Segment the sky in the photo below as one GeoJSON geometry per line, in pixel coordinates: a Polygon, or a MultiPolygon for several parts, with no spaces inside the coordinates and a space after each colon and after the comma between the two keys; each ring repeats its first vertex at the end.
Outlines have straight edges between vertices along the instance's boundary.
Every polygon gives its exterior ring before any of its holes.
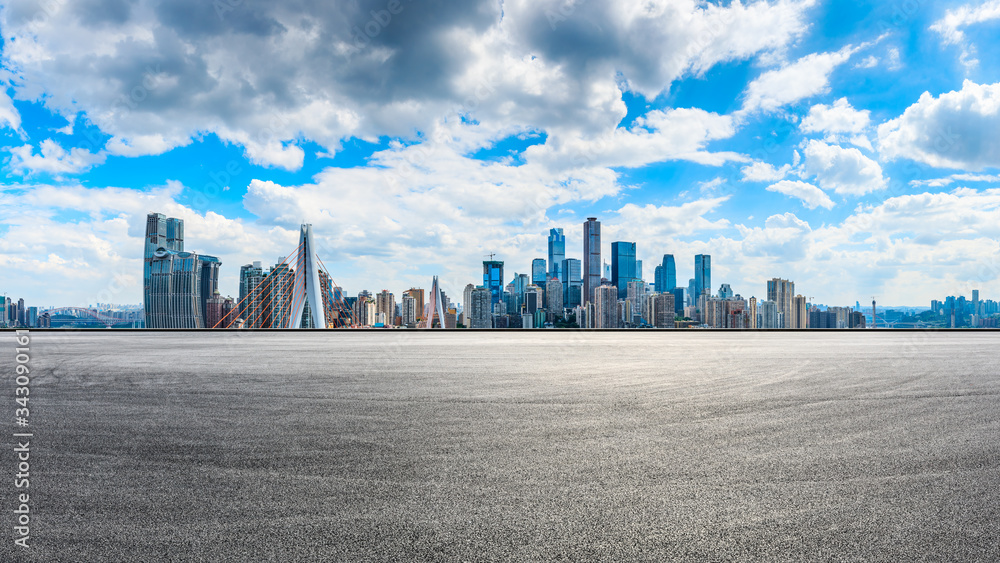
{"type": "Polygon", "coordinates": [[[883,304],[921,306],[949,295],[1000,297],[1000,0],[964,2],[783,0],[738,2],[648,1],[214,0],[12,0],[0,6],[0,142],[0,292],[39,307],[141,302],[144,217],[154,211],[185,220],[185,249],[221,258],[220,292],[237,296],[239,266],[257,260],[273,265],[296,248],[300,223],[312,223],[320,258],[345,293],[430,287],[432,275],[455,300],[467,283],[482,284],[482,259],[504,260],[506,282],[545,255],[548,229],[564,228],[567,257],[582,258],[583,221],[592,216],[601,220],[605,261],[613,241],[635,241],[647,282],[664,254],[675,255],[679,286],[693,276],[694,254],[711,254],[713,289],[726,282],[743,297],[766,297],[766,279],[787,278],[814,303],[849,305],[876,297],[883,304]]]}

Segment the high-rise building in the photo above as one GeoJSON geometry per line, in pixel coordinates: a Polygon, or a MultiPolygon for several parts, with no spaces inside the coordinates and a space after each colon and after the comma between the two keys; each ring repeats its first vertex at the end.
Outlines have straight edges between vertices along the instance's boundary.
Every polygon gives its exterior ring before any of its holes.
{"type": "Polygon", "coordinates": [[[594,297],[594,291],[601,283],[601,244],[600,223],[596,217],[589,217],[583,225],[583,255],[582,274],[583,282],[582,289],[584,302],[590,302],[594,297]]]}
{"type": "Polygon", "coordinates": [[[217,291],[220,262],[216,257],[181,251],[170,250],[160,247],[149,262],[150,272],[147,296],[149,300],[145,304],[147,328],[206,328],[205,312],[208,299],[217,291]]]}
{"type": "Polygon", "coordinates": [[[711,292],[711,256],[704,254],[695,255],[695,300],[706,292],[711,292]]]}
{"type": "Polygon", "coordinates": [[[637,273],[636,256],[636,243],[632,242],[617,241],[612,244],[612,261],[611,284],[618,288],[618,298],[623,299],[627,298],[628,283],[638,279],[637,273]]]}
{"type": "Polygon", "coordinates": [[[385,315],[384,325],[391,325],[394,323],[395,313],[395,301],[394,294],[385,289],[376,296],[376,315],[383,314],[385,315]]]}
{"type": "Polygon", "coordinates": [[[662,272],[663,270],[662,265],[657,265],[654,270],[654,291],[658,293],[664,292],[664,284],[662,278],[662,272]]]}
{"type": "Polygon", "coordinates": [[[418,319],[417,310],[417,298],[408,292],[404,292],[402,297],[401,318],[402,325],[409,328],[414,328],[417,324],[418,319]]]}
{"type": "Polygon", "coordinates": [[[243,320],[242,327],[247,328],[263,328],[265,321],[269,327],[270,312],[267,306],[270,301],[267,295],[267,289],[264,285],[265,276],[260,261],[242,266],[240,272],[240,290],[239,301],[237,305],[236,317],[243,320]]]}
{"type": "Polygon", "coordinates": [[[469,328],[491,328],[492,324],[491,303],[491,296],[489,290],[484,286],[479,286],[474,288],[470,295],[469,310],[467,316],[469,328]]]}
{"type": "Polygon", "coordinates": [[[674,295],[670,293],[661,293],[651,297],[652,309],[649,314],[651,323],[657,328],[675,328],[676,307],[674,301],[674,295]]]}
{"type": "Polygon", "coordinates": [[[266,302],[269,306],[269,313],[266,326],[273,328],[281,328],[290,326],[294,275],[293,269],[289,267],[283,257],[266,275],[265,290],[270,294],[266,302]]]}
{"type": "Polygon", "coordinates": [[[559,279],[563,286],[563,299],[565,308],[574,308],[583,303],[583,288],[581,261],[577,259],[570,258],[563,261],[562,270],[562,275],[559,279]]]}
{"type": "Polygon", "coordinates": [[[38,323],[38,308],[35,306],[30,306],[27,308],[26,325],[31,328],[37,327],[38,323]]]}
{"type": "Polygon", "coordinates": [[[681,287],[676,287],[669,291],[674,295],[675,313],[680,316],[683,316],[683,312],[685,301],[685,289],[681,287]]]}
{"type": "Polygon", "coordinates": [[[532,266],[531,283],[537,285],[544,286],[547,280],[546,260],[541,258],[537,258],[532,260],[532,266]]]}
{"type": "Polygon", "coordinates": [[[544,308],[544,291],[540,286],[533,284],[529,284],[525,290],[525,313],[533,315],[538,310],[544,308]]]}
{"type": "Polygon", "coordinates": [[[662,288],[656,290],[661,293],[668,292],[677,287],[676,268],[674,257],[672,254],[664,254],[662,260],[661,267],[662,271],[661,275],[662,283],[662,288]]]}
{"type": "Polygon", "coordinates": [[[793,328],[792,319],[795,317],[792,311],[794,292],[794,282],[788,280],[777,278],[773,278],[767,282],[767,300],[775,303],[777,310],[782,316],[787,326],[775,327],[773,328],[793,328]]]}
{"type": "Polygon", "coordinates": [[[697,307],[697,300],[695,280],[693,277],[689,281],[687,291],[686,302],[689,307],[697,307]]]}
{"type": "Polygon", "coordinates": [[[421,288],[411,288],[402,294],[404,295],[409,295],[415,299],[415,308],[416,320],[421,322],[424,318],[424,290],[421,288]]]}
{"type": "Polygon", "coordinates": [[[503,293],[503,271],[504,265],[503,261],[492,261],[483,261],[483,286],[490,290],[491,294],[491,304],[494,305],[502,301],[503,293]]]}
{"type": "Polygon", "coordinates": [[[545,309],[550,312],[555,313],[560,317],[564,315],[565,301],[563,295],[563,284],[557,278],[553,277],[547,281],[545,288],[545,309]]]}
{"type": "Polygon", "coordinates": [[[753,296],[749,299],[748,306],[748,318],[749,324],[748,328],[754,329],[759,328],[758,309],[757,303],[757,299],[753,296]]]}
{"type": "Polygon", "coordinates": [[[476,287],[478,287],[471,283],[466,285],[463,291],[463,306],[461,316],[461,324],[467,327],[470,327],[471,312],[471,304],[472,294],[476,287]]]}
{"type": "Polygon", "coordinates": [[[204,328],[207,302],[218,288],[218,281],[220,262],[217,257],[184,252],[184,234],[183,221],[157,213],[147,214],[144,254],[144,306],[147,328],[204,328]]]}
{"type": "Polygon", "coordinates": [[[647,310],[645,309],[646,301],[645,297],[646,293],[646,284],[639,280],[633,280],[627,283],[626,298],[632,305],[633,309],[633,314],[632,318],[627,319],[627,323],[639,326],[644,320],[652,324],[652,318],[647,310]]]}
{"type": "Polygon", "coordinates": [[[614,286],[609,284],[606,284],[595,287],[592,299],[594,306],[594,328],[619,328],[618,301],[618,289],[614,286]]]}
{"type": "Polygon", "coordinates": [[[801,295],[796,295],[793,300],[792,321],[790,328],[803,329],[808,327],[808,305],[806,297],[801,295]]]}
{"type": "Polygon", "coordinates": [[[719,299],[728,299],[732,298],[734,294],[730,285],[731,284],[721,284],[718,295],[719,299]]]}
{"type": "Polygon", "coordinates": [[[210,328],[214,327],[221,328],[225,328],[230,326],[233,320],[234,307],[235,303],[231,297],[223,297],[217,293],[207,301],[206,322],[206,326],[210,328]]]}
{"type": "Polygon", "coordinates": [[[782,315],[779,313],[776,302],[772,300],[767,300],[759,302],[759,316],[758,327],[765,329],[778,329],[783,328],[783,322],[782,315]]]}
{"type": "Polygon", "coordinates": [[[548,277],[553,277],[562,280],[562,273],[563,261],[565,258],[565,236],[562,228],[553,228],[549,230],[548,243],[548,277]]]}

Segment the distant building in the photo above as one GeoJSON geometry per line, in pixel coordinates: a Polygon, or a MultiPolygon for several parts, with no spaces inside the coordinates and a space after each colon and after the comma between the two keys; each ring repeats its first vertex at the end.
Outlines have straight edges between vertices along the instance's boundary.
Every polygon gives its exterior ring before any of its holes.
{"type": "Polygon", "coordinates": [[[773,278],[767,282],[767,300],[774,303],[777,311],[783,318],[787,326],[773,327],[776,328],[794,328],[793,300],[795,293],[794,282],[788,280],[777,278],[773,278]]]}
{"type": "Polygon", "coordinates": [[[675,328],[675,310],[674,295],[670,293],[661,293],[651,297],[653,307],[650,313],[651,323],[657,328],[675,328]]]}
{"type": "Polygon", "coordinates": [[[694,280],[695,302],[697,305],[697,299],[708,291],[709,295],[711,291],[711,256],[700,254],[695,256],[695,276],[694,280]]]}
{"type": "Polygon", "coordinates": [[[593,328],[619,328],[618,301],[618,291],[616,287],[609,284],[597,286],[594,290],[594,295],[592,299],[594,304],[594,323],[593,328]]]}
{"type": "Polygon", "coordinates": [[[563,284],[557,278],[553,277],[547,281],[545,288],[545,310],[555,313],[562,318],[565,305],[563,294],[563,284]]]}
{"type": "Polygon", "coordinates": [[[420,288],[411,288],[403,293],[404,297],[408,295],[415,299],[415,308],[416,322],[423,321],[424,319],[424,290],[420,288]]]}
{"type": "Polygon", "coordinates": [[[469,304],[469,310],[466,314],[469,328],[491,328],[492,322],[490,295],[489,290],[484,286],[478,286],[471,292],[469,304]]]}
{"type": "Polygon", "coordinates": [[[723,283],[719,288],[718,297],[721,299],[728,299],[732,298],[734,294],[730,284],[723,283]]]}
{"type": "Polygon", "coordinates": [[[561,271],[561,275],[559,279],[562,284],[563,300],[563,304],[565,308],[574,308],[584,302],[583,295],[582,264],[579,259],[564,259],[561,271]]]}
{"type": "Polygon", "coordinates": [[[583,225],[583,252],[582,275],[583,280],[582,291],[582,297],[585,303],[591,301],[594,297],[596,288],[600,285],[601,275],[601,238],[600,223],[596,217],[589,217],[583,225]]]}
{"type": "Polygon", "coordinates": [[[208,299],[214,295],[218,288],[219,270],[221,263],[218,258],[184,251],[184,236],[183,221],[156,213],[149,213],[147,217],[144,253],[144,307],[147,328],[204,328],[206,324],[205,313],[208,299]]]}
{"type": "Polygon", "coordinates": [[[808,305],[806,297],[801,295],[795,295],[793,302],[792,320],[790,328],[803,329],[808,327],[808,305]]]}
{"type": "Polygon", "coordinates": [[[405,291],[402,297],[401,318],[402,327],[415,328],[418,322],[417,307],[417,300],[413,295],[405,291]]]}
{"type": "Polygon", "coordinates": [[[387,290],[383,289],[376,297],[376,315],[381,314],[385,315],[385,325],[393,325],[395,314],[395,299],[393,294],[387,290]]]}
{"type": "Polygon", "coordinates": [[[548,277],[562,280],[563,261],[565,260],[565,236],[562,228],[553,228],[549,230],[548,243],[548,277]]]}
{"type": "Polygon", "coordinates": [[[491,294],[491,304],[494,305],[501,302],[503,297],[503,288],[504,266],[503,261],[492,261],[483,261],[483,286],[490,290],[491,294]]]}
{"type": "Polygon", "coordinates": [[[632,242],[618,241],[613,243],[611,248],[612,254],[611,277],[611,282],[618,290],[618,299],[627,299],[628,283],[638,279],[636,259],[636,243],[632,242]]]}
{"type": "Polygon", "coordinates": [[[544,286],[548,276],[547,275],[546,260],[541,258],[532,259],[532,266],[531,283],[540,286],[544,286]]]}

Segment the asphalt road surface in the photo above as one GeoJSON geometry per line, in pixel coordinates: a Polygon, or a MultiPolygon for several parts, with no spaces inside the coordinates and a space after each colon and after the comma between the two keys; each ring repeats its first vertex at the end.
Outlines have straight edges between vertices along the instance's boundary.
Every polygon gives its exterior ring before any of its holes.
{"type": "Polygon", "coordinates": [[[1000,561],[1000,333],[821,332],[770,333],[686,331],[461,333],[328,331],[304,333],[157,333],[97,331],[30,333],[30,549],[14,546],[16,448],[14,417],[13,333],[6,332],[0,410],[11,422],[4,442],[0,494],[8,524],[0,560],[5,561],[684,561],[1000,561]]]}

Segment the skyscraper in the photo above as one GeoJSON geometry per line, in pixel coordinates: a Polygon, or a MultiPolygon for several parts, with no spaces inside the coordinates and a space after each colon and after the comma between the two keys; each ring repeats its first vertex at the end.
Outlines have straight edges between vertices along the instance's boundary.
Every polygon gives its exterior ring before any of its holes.
{"type": "Polygon", "coordinates": [[[269,323],[270,313],[266,306],[270,300],[264,297],[267,292],[264,283],[265,276],[260,261],[256,262],[242,266],[240,272],[240,288],[239,301],[234,315],[244,321],[242,326],[246,328],[262,328],[265,323],[269,323]]]}
{"type": "Polygon", "coordinates": [[[663,288],[657,291],[664,292],[670,292],[677,286],[676,267],[674,257],[672,254],[664,254],[662,260],[661,266],[662,270],[661,276],[663,288]]]}
{"type": "Polygon", "coordinates": [[[532,260],[532,266],[531,283],[543,287],[547,280],[546,260],[541,258],[537,258],[532,260]]]}
{"type": "Polygon", "coordinates": [[[596,217],[589,217],[583,225],[583,267],[582,271],[583,281],[583,299],[585,303],[594,299],[594,290],[600,285],[601,275],[601,246],[600,223],[596,217]]]}
{"type": "Polygon", "coordinates": [[[554,313],[561,318],[565,307],[563,293],[563,285],[557,278],[550,278],[545,286],[545,309],[550,312],[554,313]]]}
{"type": "Polygon", "coordinates": [[[777,278],[773,278],[767,282],[767,300],[774,303],[777,311],[782,316],[783,322],[783,326],[764,328],[794,328],[793,320],[795,316],[792,314],[793,300],[795,293],[794,282],[788,280],[777,278]]]}
{"type": "Polygon", "coordinates": [[[627,293],[628,283],[638,279],[637,273],[636,256],[636,243],[632,242],[627,242],[619,241],[612,243],[612,273],[611,283],[618,288],[618,298],[623,299],[627,298],[627,293]]]}
{"type": "Polygon", "coordinates": [[[657,265],[654,270],[654,291],[658,293],[664,292],[664,285],[662,277],[662,272],[663,270],[662,265],[657,265]]]}
{"type": "Polygon", "coordinates": [[[395,324],[395,301],[394,294],[384,289],[376,297],[376,316],[381,319],[385,326],[390,326],[395,324]],[[384,318],[378,316],[384,314],[384,318]]]}
{"type": "MultiPolygon", "coordinates": [[[[401,320],[402,326],[410,328],[415,327],[418,319],[417,312],[417,299],[408,292],[404,292],[402,299],[401,315],[402,319],[401,320]]],[[[488,290],[487,293],[487,301],[488,299],[488,290]]]]}
{"type": "Polygon", "coordinates": [[[612,285],[606,284],[595,288],[592,299],[594,303],[594,328],[619,328],[617,288],[612,285]]]}
{"type": "Polygon", "coordinates": [[[564,307],[569,308],[574,308],[584,302],[583,293],[582,269],[580,260],[570,258],[563,261],[562,270],[562,274],[560,280],[563,286],[563,295],[564,307]]]}
{"type": "Polygon", "coordinates": [[[504,265],[503,261],[494,261],[483,261],[483,286],[490,290],[491,296],[491,306],[501,302],[503,295],[503,269],[504,265]]]}
{"type": "Polygon", "coordinates": [[[465,286],[463,293],[463,307],[461,315],[461,322],[465,327],[470,327],[471,309],[471,304],[472,294],[476,287],[476,286],[470,283],[465,286]]]}
{"type": "Polygon", "coordinates": [[[184,258],[190,262],[177,261],[178,267],[189,267],[190,278],[185,278],[184,274],[178,273],[176,280],[180,285],[169,284],[163,270],[166,264],[174,265],[173,257],[184,252],[184,221],[158,213],[151,213],[146,216],[146,235],[143,262],[142,284],[147,328],[199,328],[205,326],[205,305],[218,287],[218,273],[219,259],[212,256],[201,256],[190,254],[184,258]],[[157,267],[159,284],[156,289],[157,300],[153,299],[153,261],[160,262],[157,267]],[[194,302],[190,305],[182,299],[171,299],[171,291],[185,292],[194,302]],[[216,265],[207,267],[204,273],[208,275],[203,280],[201,263],[212,262],[216,265]],[[171,320],[173,304],[178,306],[176,313],[179,317],[171,320]],[[163,262],[168,254],[172,257],[163,262]],[[191,286],[183,285],[185,283],[196,284],[191,286]]]}
{"type": "Polygon", "coordinates": [[[562,228],[553,228],[549,230],[548,243],[548,276],[562,280],[562,264],[565,257],[565,238],[562,228]]]}
{"type": "Polygon", "coordinates": [[[808,327],[808,305],[806,297],[801,295],[796,295],[793,300],[792,320],[791,326],[787,328],[803,329],[808,327]]]}
{"type": "Polygon", "coordinates": [[[731,284],[721,284],[719,289],[718,296],[721,299],[728,299],[732,298],[734,294],[730,285],[731,284]]]}
{"type": "MultiPolygon", "coordinates": [[[[424,316],[424,290],[420,288],[411,288],[403,293],[404,296],[408,295],[414,298],[415,302],[414,306],[415,322],[422,321],[424,316]]],[[[502,269],[502,262],[501,267],[502,269]]]]}
{"type": "Polygon", "coordinates": [[[162,247],[155,251],[149,263],[148,292],[145,312],[147,328],[205,328],[205,314],[208,298],[213,296],[218,287],[218,274],[220,263],[216,257],[180,251],[169,250],[162,247]]]}
{"type": "Polygon", "coordinates": [[[478,286],[473,289],[470,296],[469,311],[466,316],[469,328],[492,328],[491,300],[491,295],[488,289],[483,286],[478,286]]]}
{"type": "Polygon", "coordinates": [[[695,302],[697,305],[697,300],[706,290],[711,293],[711,256],[706,254],[700,254],[695,256],[695,302]]]}

